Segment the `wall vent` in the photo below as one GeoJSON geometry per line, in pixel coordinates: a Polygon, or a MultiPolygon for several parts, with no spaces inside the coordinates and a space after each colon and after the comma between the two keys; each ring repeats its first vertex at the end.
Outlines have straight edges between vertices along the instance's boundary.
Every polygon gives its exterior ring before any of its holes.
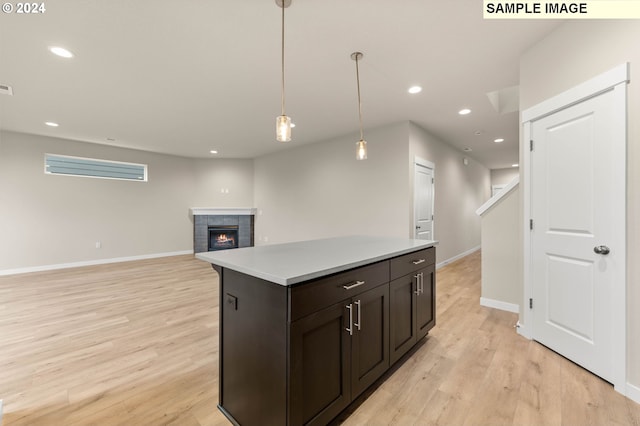
{"type": "Polygon", "coordinates": [[[0,94],[3,94],[11,96],[13,95],[13,90],[11,86],[0,84],[0,94]]]}

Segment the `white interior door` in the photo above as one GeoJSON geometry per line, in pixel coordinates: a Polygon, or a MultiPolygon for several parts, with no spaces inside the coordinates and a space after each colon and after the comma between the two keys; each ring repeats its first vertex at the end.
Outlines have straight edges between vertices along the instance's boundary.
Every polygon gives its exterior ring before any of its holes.
{"type": "Polygon", "coordinates": [[[624,198],[615,194],[625,190],[625,181],[620,182],[615,168],[625,168],[624,161],[619,165],[620,156],[615,151],[620,144],[611,142],[619,133],[620,118],[613,116],[620,109],[615,107],[616,97],[613,89],[597,96],[593,97],[532,122],[531,127],[532,150],[530,154],[531,178],[531,216],[532,220],[531,245],[532,299],[529,304],[533,312],[533,338],[610,382],[614,382],[615,345],[612,337],[615,333],[615,312],[618,308],[612,295],[626,284],[617,281],[620,267],[624,268],[624,241],[616,235],[618,211],[625,209],[624,198]]]}
{"type": "Polygon", "coordinates": [[[434,240],[434,216],[433,212],[434,202],[434,168],[432,164],[423,161],[415,163],[414,194],[414,219],[415,231],[414,238],[419,239],[434,240]]]}

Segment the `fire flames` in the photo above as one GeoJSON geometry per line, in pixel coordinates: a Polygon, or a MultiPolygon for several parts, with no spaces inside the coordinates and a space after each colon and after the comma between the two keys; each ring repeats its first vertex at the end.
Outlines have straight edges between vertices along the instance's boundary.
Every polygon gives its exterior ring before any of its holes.
{"type": "Polygon", "coordinates": [[[221,244],[233,242],[235,240],[232,238],[228,238],[226,234],[219,234],[216,239],[216,242],[221,244]]]}

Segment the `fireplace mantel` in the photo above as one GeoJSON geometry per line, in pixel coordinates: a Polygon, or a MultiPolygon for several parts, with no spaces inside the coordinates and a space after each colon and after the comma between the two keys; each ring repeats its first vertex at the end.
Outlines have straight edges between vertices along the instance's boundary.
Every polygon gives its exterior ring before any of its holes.
{"type": "Polygon", "coordinates": [[[204,215],[208,216],[221,215],[256,215],[257,208],[224,208],[202,207],[191,207],[190,210],[193,216],[204,215]]]}

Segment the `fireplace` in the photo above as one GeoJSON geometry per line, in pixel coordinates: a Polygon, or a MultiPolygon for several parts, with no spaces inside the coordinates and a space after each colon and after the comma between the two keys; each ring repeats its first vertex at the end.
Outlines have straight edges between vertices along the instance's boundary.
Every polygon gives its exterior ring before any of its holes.
{"type": "Polygon", "coordinates": [[[209,240],[208,250],[211,251],[231,249],[238,248],[238,226],[210,226],[208,229],[209,236],[208,240],[209,240]]]}
{"type": "Polygon", "coordinates": [[[250,247],[254,245],[254,227],[255,209],[247,208],[190,208],[193,215],[194,231],[194,253],[203,253],[214,250],[222,250],[232,248],[237,248],[250,247]]]}

